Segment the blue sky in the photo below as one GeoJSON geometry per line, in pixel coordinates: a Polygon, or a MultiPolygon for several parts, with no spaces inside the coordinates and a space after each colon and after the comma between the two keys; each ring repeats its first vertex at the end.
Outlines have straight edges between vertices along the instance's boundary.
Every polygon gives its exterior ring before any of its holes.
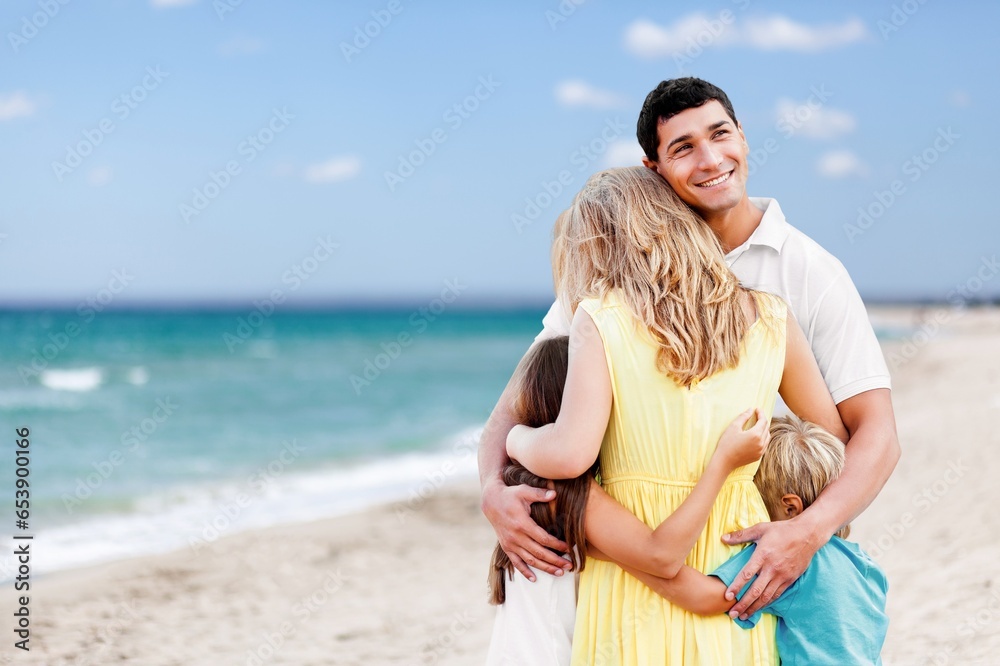
{"type": "Polygon", "coordinates": [[[779,3],[750,0],[710,3],[513,2],[493,5],[451,2],[274,2],[223,0],[6,1],[0,10],[0,144],[5,158],[0,162],[0,303],[77,303],[111,291],[116,306],[151,302],[250,301],[279,291],[288,303],[355,301],[424,302],[459,284],[463,304],[499,299],[543,301],[552,296],[548,254],[552,221],[593,171],[638,162],[633,126],[644,95],[662,79],[697,74],[728,91],[754,153],[750,195],[777,197],[789,220],[842,259],[866,298],[942,296],[977,275],[986,277],[977,295],[1000,295],[1000,277],[983,268],[1000,249],[995,203],[999,48],[994,34],[1000,11],[994,3],[895,2],[779,3]]]}

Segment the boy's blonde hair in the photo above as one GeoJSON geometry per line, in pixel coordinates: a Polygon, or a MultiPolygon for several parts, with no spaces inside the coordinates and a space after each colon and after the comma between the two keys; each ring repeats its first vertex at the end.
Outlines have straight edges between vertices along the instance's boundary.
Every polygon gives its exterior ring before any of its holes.
{"type": "MultiPolygon", "coordinates": [[[[845,463],[845,446],[841,441],[818,425],[790,415],[773,419],[770,428],[771,439],[754,477],[754,481],[772,518],[781,511],[783,494],[794,494],[801,498],[804,509],[810,506],[824,489],[841,474],[845,463]]],[[[845,525],[835,535],[845,539],[849,534],[851,525],[845,525]]]]}

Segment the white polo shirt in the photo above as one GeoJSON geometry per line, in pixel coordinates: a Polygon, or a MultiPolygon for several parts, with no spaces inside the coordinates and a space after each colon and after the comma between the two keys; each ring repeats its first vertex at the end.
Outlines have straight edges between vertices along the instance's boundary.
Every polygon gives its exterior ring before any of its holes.
{"type": "MultiPolygon", "coordinates": [[[[776,199],[750,197],[750,202],[764,212],[762,220],[746,242],[726,255],[726,262],[745,286],[778,295],[785,299],[808,340],[831,394],[837,403],[871,389],[891,388],[889,372],[862,300],[849,275],[841,262],[811,239],[787,222],[776,199]]],[[[570,333],[570,319],[557,299],[543,319],[543,329],[536,340],[570,333]]]]}

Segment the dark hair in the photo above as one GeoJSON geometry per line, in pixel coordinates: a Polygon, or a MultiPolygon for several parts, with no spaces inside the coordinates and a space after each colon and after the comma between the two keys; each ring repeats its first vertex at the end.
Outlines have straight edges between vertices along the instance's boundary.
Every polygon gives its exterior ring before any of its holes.
{"type": "Polygon", "coordinates": [[[654,162],[658,161],[658,127],[660,123],[687,109],[699,107],[711,100],[717,100],[723,107],[735,124],[737,120],[731,103],[725,92],[711,83],[695,77],[686,77],[663,81],[646,96],[637,123],[637,139],[647,158],[654,162]]]}
{"type": "MultiPolygon", "coordinates": [[[[568,336],[561,336],[541,341],[534,345],[520,365],[516,374],[517,394],[513,408],[519,422],[534,428],[555,422],[560,409],[568,365],[568,336]]],[[[586,553],[584,515],[590,481],[596,472],[596,463],[589,471],[574,479],[553,480],[556,496],[554,513],[544,502],[532,503],[530,511],[532,520],[556,538],[565,541],[570,548],[569,557],[574,570],[583,570],[586,553]]],[[[492,604],[503,604],[505,600],[505,578],[514,576],[515,570],[508,556],[498,544],[494,549],[488,577],[492,604]]],[[[547,488],[548,480],[534,474],[516,462],[511,462],[503,469],[503,479],[506,486],[527,485],[539,488],[547,488]]]]}

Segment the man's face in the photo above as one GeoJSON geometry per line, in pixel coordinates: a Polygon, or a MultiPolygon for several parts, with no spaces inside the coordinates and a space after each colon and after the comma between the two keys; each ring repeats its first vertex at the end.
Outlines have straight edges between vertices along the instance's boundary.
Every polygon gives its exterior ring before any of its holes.
{"type": "Polygon", "coordinates": [[[711,100],[698,107],[687,109],[658,125],[658,159],[654,163],[644,157],[643,162],[658,172],[684,201],[705,218],[734,208],[745,196],[748,148],[742,130],[729,116],[722,105],[717,100],[711,100]]]}

